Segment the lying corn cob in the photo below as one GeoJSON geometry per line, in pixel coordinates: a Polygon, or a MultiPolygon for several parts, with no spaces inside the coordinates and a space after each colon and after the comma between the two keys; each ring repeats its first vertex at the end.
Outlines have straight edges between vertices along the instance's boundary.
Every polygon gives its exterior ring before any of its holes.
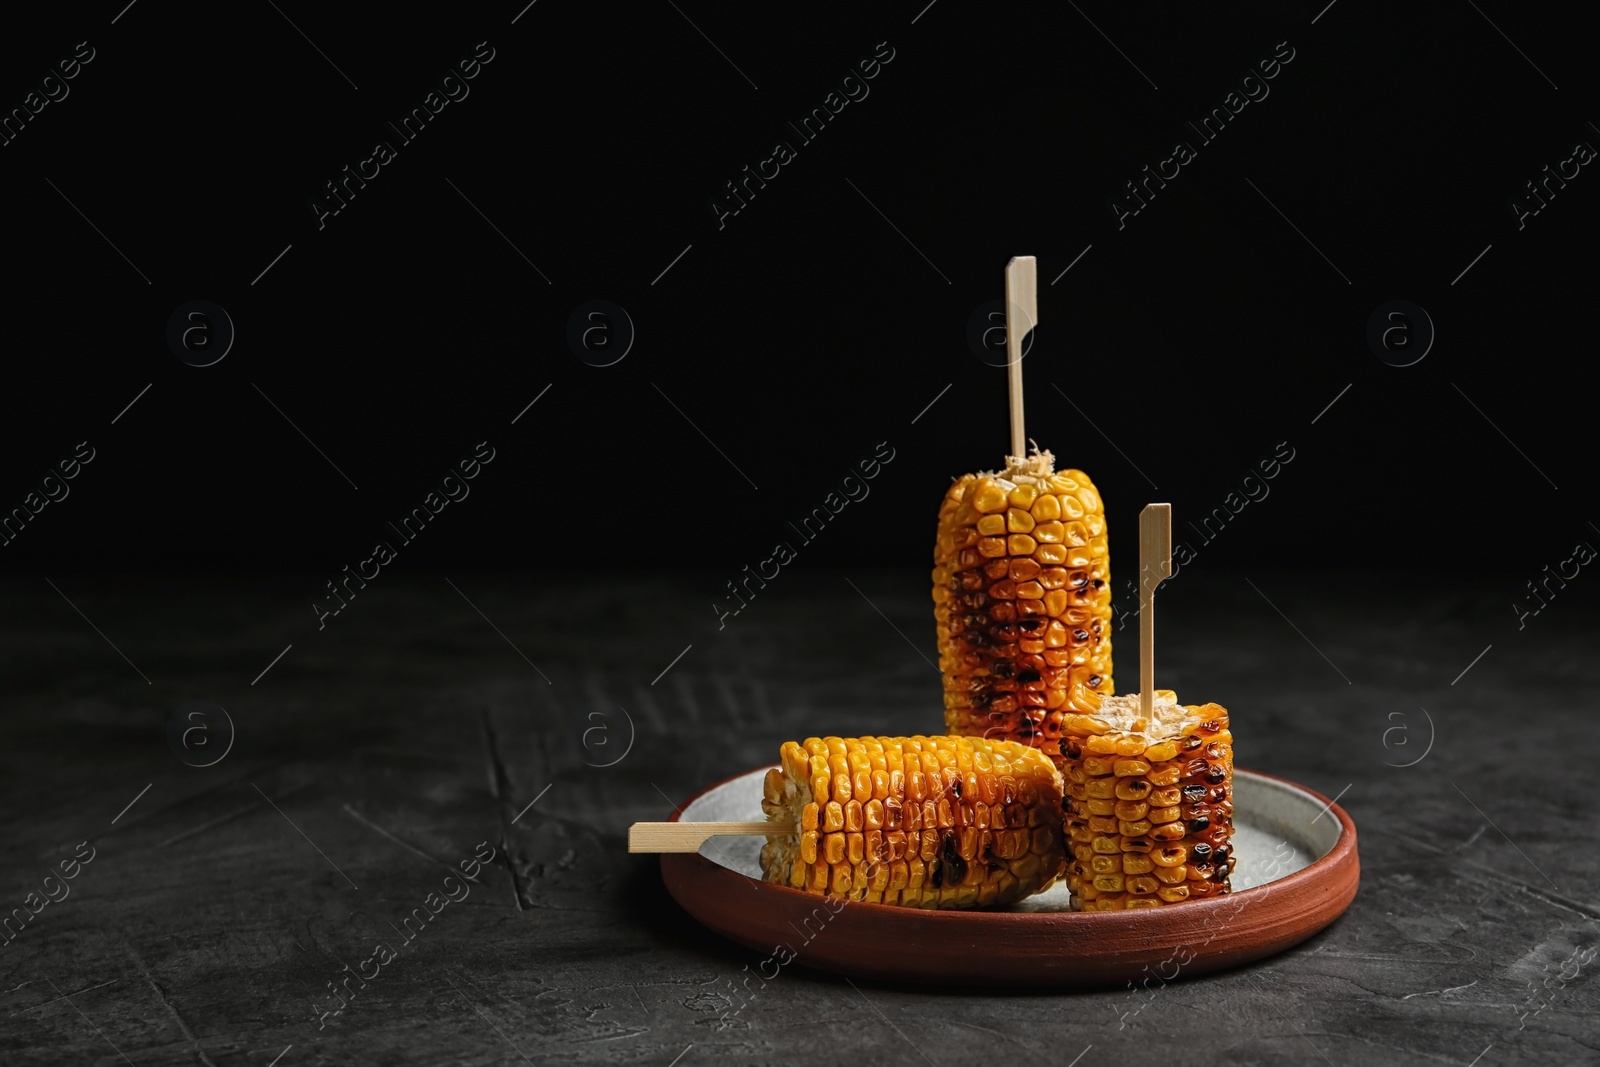
{"type": "Polygon", "coordinates": [[[1112,694],[1111,618],[1108,551],[1103,505],[1090,479],[1079,470],[1054,472],[1051,452],[1037,452],[1028,458],[1009,457],[1009,466],[999,474],[964,475],[951,486],[940,509],[932,578],[948,733],[1017,741],[1041,749],[1061,766],[1060,740],[1068,694],[1076,684],[1096,693],[1112,694]]]}
{"type": "Polygon", "coordinates": [[[1061,775],[1045,757],[1025,746],[974,737],[814,738],[782,745],[781,767],[770,770],[765,779],[763,809],[770,820],[799,830],[769,835],[760,857],[765,880],[816,894],[884,904],[930,908],[966,908],[1013,903],[1052,883],[1064,866],[1061,775]]]}
{"type": "Polygon", "coordinates": [[[1084,712],[1067,715],[1062,747],[1065,756],[1066,826],[1072,857],[1067,878],[1074,910],[1110,910],[1158,906],[1229,892],[1229,875],[1237,860],[1231,855],[1232,815],[1232,739],[1226,710],[1215,704],[1179,706],[1172,691],[1156,690],[1153,719],[1141,719],[1138,695],[1101,698],[1085,689],[1077,689],[1070,702],[1084,712]]]}

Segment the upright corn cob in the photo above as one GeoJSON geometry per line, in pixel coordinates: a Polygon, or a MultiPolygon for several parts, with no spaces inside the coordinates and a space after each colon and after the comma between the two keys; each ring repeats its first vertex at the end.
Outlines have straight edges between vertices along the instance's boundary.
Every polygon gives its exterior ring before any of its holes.
{"type": "Polygon", "coordinates": [[[1138,695],[1102,698],[1081,688],[1072,694],[1072,704],[1089,713],[1068,715],[1061,747],[1065,758],[1066,828],[1073,857],[1067,872],[1074,910],[1110,910],[1158,906],[1229,892],[1229,875],[1236,861],[1231,854],[1232,816],[1232,738],[1226,710],[1215,704],[1179,706],[1172,691],[1156,690],[1153,720],[1141,719],[1138,695]]]}
{"type": "Polygon", "coordinates": [[[1108,547],[1102,501],[1089,478],[1079,470],[1054,472],[1051,452],[1037,452],[1028,458],[1011,457],[1003,473],[964,475],[951,486],[940,509],[932,578],[948,732],[1016,741],[1041,749],[1060,765],[1060,741],[1069,693],[1077,684],[1094,693],[1113,693],[1108,547]]]}
{"type": "Polygon", "coordinates": [[[930,908],[965,908],[1012,903],[1042,889],[1056,878],[1065,862],[1061,814],[1062,778],[1051,762],[1024,745],[975,737],[918,737],[814,738],[781,746],[781,766],[767,772],[762,809],[771,821],[800,831],[769,835],[760,857],[765,880],[813,893],[875,903],[930,908]]]}

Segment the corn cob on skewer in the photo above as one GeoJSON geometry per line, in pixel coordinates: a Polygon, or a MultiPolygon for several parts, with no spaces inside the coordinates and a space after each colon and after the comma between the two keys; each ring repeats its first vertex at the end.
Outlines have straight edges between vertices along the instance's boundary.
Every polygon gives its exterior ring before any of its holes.
{"type": "Polygon", "coordinates": [[[1171,691],[1156,690],[1153,720],[1141,718],[1138,695],[1102,699],[1081,688],[1072,694],[1072,703],[1086,713],[1068,715],[1062,745],[1065,758],[1066,826],[1071,854],[1067,878],[1074,910],[1113,910],[1161,906],[1230,892],[1229,875],[1237,860],[1231,855],[1232,815],[1232,737],[1226,710],[1215,704],[1182,706],[1171,691]]]}
{"type": "Polygon", "coordinates": [[[814,738],[782,745],[780,767],[767,772],[762,806],[770,821],[799,830],[769,835],[760,857],[764,880],[816,894],[876,903],[927,908],[968,908],[1012,903],[1044,888],[1065,866],[1061,775],[1046,757],[1026,746],[973,737],[918,737],[814,738]]]}
{"type": "Polygon", "coordinates": [[[1070,692],[1076,685],[1094,693],[1112,694],[1111,618],[1108,550],[1103,505],[1091,480],[1079,470],[1054,471],[1052,453],[1036,451],[1030,458],[1009,457],[1009,466],[999,474],[964,475],[951,486],[940,509],[932,579],[948,732],[1016,741],[1041,749],[1061,766],[1060,740],[1070,692]]]}

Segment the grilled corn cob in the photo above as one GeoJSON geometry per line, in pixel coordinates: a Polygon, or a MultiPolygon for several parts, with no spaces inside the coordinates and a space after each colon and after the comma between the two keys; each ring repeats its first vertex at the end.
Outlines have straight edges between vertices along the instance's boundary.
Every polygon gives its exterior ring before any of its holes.
{"type": "Polygon", "coordinates": [[[799,830],[769,835],[760,857],[765,880],[816,894],[884,904],[929,908],[967,908],[1012,903],[1042,889],[1056,878],[1065,864],[1061,775],[1048,760],[1024,745],[975,737],[916,737],[814,738],[782,745],[781,766],[767,772],[762,808],[770,821],[799,830]]]}
{"type": "Polygon", "coordinates": [[[1080,687],[1071,694],[1070,703],[1083,712],[1068,715],[1061,745],[1065,759],[1066,828],[1071,855],[1067,878],[1074,910],[1110,910],[1160,906],[1229,892],[1229,875],[1237,860],[1231,855],[1232,815],[1232,738],[1226,710],[1215,704],[1183,706],[1171,691],[1156,690],[1152,720],[1141,719],[1138,695],[1102,698],[1080,687]]]}
{"type": "Polygon", "coordinates": [[[1113,693],[1109,564],[1103,504],[1091,480],[1079,470],[1054,471],[1052,453],[1035,451],[1033,457],[1011,457],[1004,472],[963,476],[951,486],[940,509],[932,579],[948,733],[1017,741],[1041,749],[1062,767],[1060,742],[1069,693],[1075,685],[1103,695],[1113,693]]]}

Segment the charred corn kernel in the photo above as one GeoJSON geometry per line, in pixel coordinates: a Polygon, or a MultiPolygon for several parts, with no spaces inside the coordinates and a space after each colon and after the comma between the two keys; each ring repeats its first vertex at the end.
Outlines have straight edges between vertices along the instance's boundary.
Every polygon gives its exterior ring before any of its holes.
{"type": "Polygon", "coordinates": [[[1216,705],[1182,706],[1171,692],[1157,690],[1154,716],[1141,717],[1137,696],[1108,697],[1088,692],[1074,693],[1074,712],[1063,717],[1060,745],[1066,794],[1066,827],[1076,855],[1085,850],[1069,886],[1076,911],[1164,906],[1228,892],[1228,876],[1235,861],[1231,854],[1231,813],[1232,736],[1225,710],[1216,705]],[[1112,877],[1121,877],[1120,888],[1113,888],[1112,877]]]}
{"type": "Polygon", "coordinates": [[[1075,688],[1091,696],[1114,691],[1111,664],[1110,576],[1106,556],[1067,546],[1064,519],[1085,520],[1092,511],[1095,529],[1104,530],[1104,512],[1088,478],[1079,471],[1055,472],[1048,452],[1014,459],[1003,473],[964,476],[951,486],[940,508],[932,578],[948,733],[1016,741],[1041,750],[1060,766],[1065,717],[1094,711],[1094,704],[1070,697],[1075,688]],[[1069,568],[1069,551],[1083,555],[1082,565],[1069,568]],[[1085,506],[1085,489],[1094,506],[1085,506]]]}
{"type": "Polygon", "coordinates": [[[1154,787],[1144,778],[1136,779],[1119,779],[1115,781],[1115,795],[1120,799],[1126,801],[1134,801],[1143,800],[1151,796],[1154,787]]]}
{"type": "Polygon", "coordinates": [[[1062,776],[1045,755],[1017,742],[958,736],[807,739],[782,746],[777,777],[763,780],[763,811],[786,831],[769,836],[760,856],[764,879],[816,894],[904,906],[959,908],[1013,903],[1049,885],[1065,866],[1062,776]]]}

